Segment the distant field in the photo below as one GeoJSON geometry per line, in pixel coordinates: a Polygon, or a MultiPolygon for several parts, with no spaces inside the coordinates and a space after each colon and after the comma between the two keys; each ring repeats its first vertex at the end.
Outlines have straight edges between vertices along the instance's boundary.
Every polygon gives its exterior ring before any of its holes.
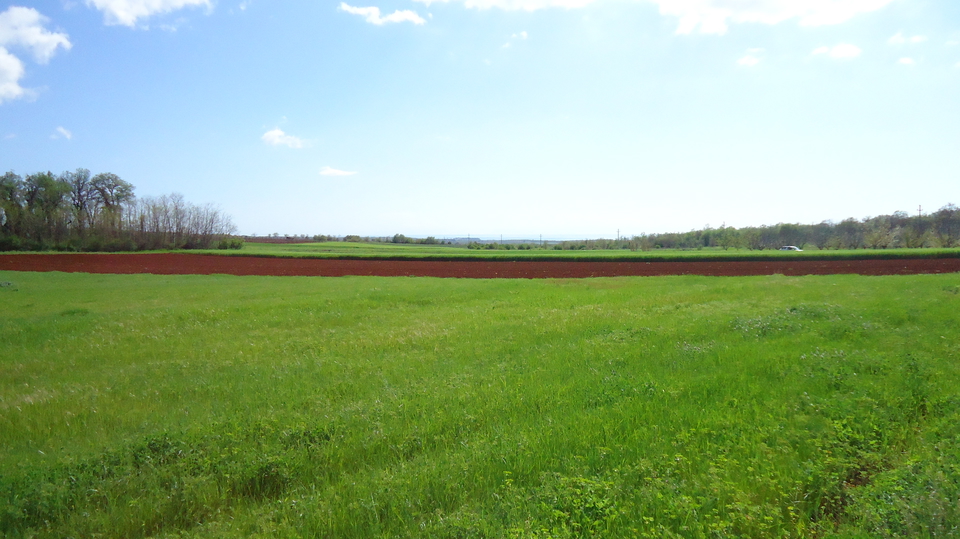
{"type": "Polygon", "coordinates": [[[532,260],[536,259],[617,260],[662,260],[667,261],[693,259],[742,260],[767,260],[773,258],[806,259],[923,258],[948,257],[960,257],[960,249],[952,249],[814,250],[799,252],[783,252],[775,250],[758,250],[707,248],[700,250],[684,250],[668,249],[645,251],[615,250],[561,250],[545,249],[523,250],[477,250],[443,245],[388,244],[336,242],[285,244],[246,243],[241,250],[183,251],[240,256],[317,257],[338,258],[418,258],[532,260]]]}
{"type": "Polygon", "coordinates": [[[586,537],[944,537],[958,532],[960,508],[960,274],[879,277],[843,276],[716,278],[695,276],[564,280],[458,280],[428,278],[168,276],[0,272],[0,535],[8,537],[351,537],[514,538],[586,537]]]}

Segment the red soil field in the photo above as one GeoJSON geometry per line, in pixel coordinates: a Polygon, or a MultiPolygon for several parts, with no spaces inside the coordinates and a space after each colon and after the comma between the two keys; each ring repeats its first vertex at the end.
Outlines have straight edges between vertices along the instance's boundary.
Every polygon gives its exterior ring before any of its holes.
{"type": "Polygon", "coordinates": [[[492,261],[355,260],[272,258],[162,253],[158,254],[4,254],[0,255],[0,270],[19,271],[51,271],[120,274],[216,274],[282,276],[346,276],[350,275],[450,277],[457,278],[572,278],[626,276],[697,275],[718,276],[859,274],[864,275],[926,274],[960,272],[960,258],[930,259],[797,261],[784,260],[707,262],[701,261],[666,262],[492,261]]]}

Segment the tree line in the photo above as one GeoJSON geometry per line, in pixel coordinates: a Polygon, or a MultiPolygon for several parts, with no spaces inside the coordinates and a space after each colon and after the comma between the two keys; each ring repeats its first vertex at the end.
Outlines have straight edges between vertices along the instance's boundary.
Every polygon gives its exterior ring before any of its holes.
{"type": "Polygon", "coordinates": [[[660,248],[671,249],[697,249],[711,247],[757,250],[774,249],[791,244],[800,248],[837,249],[942,248],[960,247],[960,208],[953,204],[949,204],[932,213],[912,216],[901,210],[892,214],[860,219],[851,218],[838,222],[826,221],[816,224],[795,224],[783,223],[767,226],[737,228],[733,227],[707,228],[680,233],[645,234],[628,238],[566,241],[553,245],[553,249],[576,250],[613,249],[651,250],[660,248]]]}
{"type": "Polygon", "coordinates": [[[0,250],[128,251],[153,249],[238,248],[243,242],[230,236],[237,230],[228,216],[212,205],[198,205],[188,202],[179,194],[138,198],[134,194],[135,186],[108,172],[92,175],[88,169],[80,168],[55,175],[50,172],[39,172],[22,177],[11,170],[0,177],[0,250]]]}
{"type": "MultiPolygon", "coordinates": [[[[757,250],[774,249],[791,244],[801,248],[834,249],[947,248],[960,247],[960,208],[953,204],[948,204],[933,213],[913,215],[900,211],[891,214],[861,219],[849,218],[839,222],[825,221],[815,224],[780,223],[775,225],[737,228],[724,226],[683,232],[645,234],[614,239],[591,239],[562,241],[516,242],[503,243],[490,240],[474,240],[468,242],[467,247],[473,249],[516,249],[520,250],[541,249],[575,250],[622,249],[635,250],[716,248],[757,250]]],[[[249,241],[304,242],[346,242],[420,244],[453,244],[448,240],[439,240],[432,236],[422,239],[396,234],[392,237],[316,235],[284,236],[274,234],[263,238],[249,237],[249,241]]]]}

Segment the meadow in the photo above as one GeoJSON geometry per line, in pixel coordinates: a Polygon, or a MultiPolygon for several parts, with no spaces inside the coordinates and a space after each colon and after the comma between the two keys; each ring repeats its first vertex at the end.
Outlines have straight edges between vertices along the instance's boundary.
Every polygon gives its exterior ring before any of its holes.
{"type": "Polygon", "coordinates": [[[960,248],[929,248],[806,250],[802,252],[771,250],[725,249],[714,247],[699,249],[654,249],[650,251],[619,249],[571,250],[538,249],[524,250],[503,250],[469,249],[464,246],[378,243],[328,242],[277,244],[247,242],[238,250],[183,250],[179,252],[242,256],[340,258],[448,259],[455,260],[485,259],[500,260],[543,260],[622,261],[749,260],[790,259],[795,260],[926,258],[960,258],[960,248]]]}
{"type": "Polygon", "coordinates": [[[601,278],[577,280],[467,280],[430,278],[170,276],[0,272],[0,535],[7,537],[105,537],[558,538],[591,537],[950,537],[960,532],[960,275],[601,278]]]}

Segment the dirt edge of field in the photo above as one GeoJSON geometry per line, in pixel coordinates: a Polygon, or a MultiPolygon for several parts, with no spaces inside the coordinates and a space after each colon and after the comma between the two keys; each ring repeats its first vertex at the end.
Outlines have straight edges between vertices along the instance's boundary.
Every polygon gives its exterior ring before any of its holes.
{"type": "Polygon", "coordinates": [[[708,276],[807,275],[849,274],[872,275],[895,275],[949,273],[960,272],[960,259],[834,260],[707,261],[659,262],[633,261],[629,262],[573,261],[489,261],[480,259],[471,261],[375,260],[348,260],[305,258],[273,258],[165,253],[135,254],[0,254],[0,271],[49,271],[115,274],[162,274],[166,275],[201,274],[280,276],[405,276],[459,278],[578,278],[624,276],[702,275],[708,276]]]}

